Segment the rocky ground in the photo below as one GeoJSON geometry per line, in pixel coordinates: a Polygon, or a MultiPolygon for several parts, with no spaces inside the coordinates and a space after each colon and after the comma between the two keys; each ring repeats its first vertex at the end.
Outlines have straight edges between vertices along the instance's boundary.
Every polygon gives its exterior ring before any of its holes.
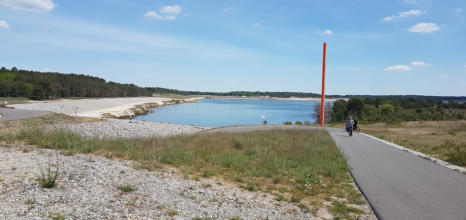
{"type": "Polygon", "coordinates": [[[275,201],[272,196],[259,192],[249,192],[230,185],[213,182],[197,181],[185,179],[172,172],[152,171],[134,169],[132,163],[128,161],[116,161],[97,156],[80,154],[72,156],[64,156],[53,150],[36,149],[30,146],[17,146],[9,147],[1,146],[0,151],[0,218],[11,219],[44,219],[48,218],[83,219],[167,219],[171,218],[180,219],[205,218],[230,219],[234,217],[239,217],[245,219],[310,219],[315,218],[309,213],[305,213],[293,204],[275,201]],[[56,187],[49,189],[41,187],[37,180],[41,171],[58,164],[59,174],[56,187]],[[124,192],[119,188],[126,185],[131,186],[134,191],[124,192]]]}
{"type": "Polygon", "coordinates": [[[85,123],[76,123],[61,125],[53,125],[56,127],[64,128],[70,131],[87,137],[110,138],[130,138],[153,137],[160,137],[177,135],[182,134],[192,134],[208,129],[203,127],[189,126],[155,122],[148,122],[131,120],[109,119],[104,120],[106,121],[85,123]]]}

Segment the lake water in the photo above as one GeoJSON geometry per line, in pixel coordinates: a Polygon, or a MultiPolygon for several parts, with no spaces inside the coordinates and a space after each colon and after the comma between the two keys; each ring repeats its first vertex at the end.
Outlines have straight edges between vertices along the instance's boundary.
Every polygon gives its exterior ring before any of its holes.
{"type": "Polygon", "coordinates": [[[313,117],[315,105],[319,104],[319,101],[304,101],[260,100],[226,99],[203,99],[198,102],[166,106],[165,107],[155,108],[153,112],[143,116],[137,116],[134,120],[157,122],[162,122],[176,124],[215,127],[242,125],[259,125],[263,123],[264,119],[270,124],[282,124],[286,121],[299,121],[303,122],[308,121],[312,123],[315,121],[315,117],[313,117]]]}

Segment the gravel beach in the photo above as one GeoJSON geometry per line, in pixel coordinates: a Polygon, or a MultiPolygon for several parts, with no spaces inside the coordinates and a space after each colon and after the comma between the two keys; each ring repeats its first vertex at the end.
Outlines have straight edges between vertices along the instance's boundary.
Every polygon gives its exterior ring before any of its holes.
{"type": "Polygon", "coordinates": [[[198,217],[205,218],[229,219],[237,216],[246,219],[314,219],[310,213],[303,213],[298,207],[291,203],[275,201],[272,196],[259,192],[253,192],[245,191],[227,184],[209,183],[181,178],[172,172],[150,171],[132,168],[132,163],[128,161],[118,161],[96,156],[79,154],[72,156],[64,156],[53,150],[46,150],[25,146],[0,147],[0,218],[11,219],[45,219],[60,216],[68,219],[190,219],[198,217]],[[59,169],[58,186],[50,189],[41,188],[36,179],[40,176],[40,167],[45,170],[49,164],[58,164],[59,169]],[[131,192],[123,192],[119,187],[123,185],[130,185],[135,189],[131,192]]]}
{"type": "Polygon", "coordinates": [[[149,103],[156,103],[160,105],[163,105],[165,101],[169,101],[172,99],[160,97],[132,97],[128,98],[109,98],[87,99],[70,99],[47,101],[40,101],[21,104],[8,105],[16,109],[39,110],[65,114],[70,116],[93,117],[100,118],[105,113],[123,114],[126,111],[138,105],[149,103]]]}
{"type": "Polygon", "coordinates": [[[111,119],[106,119],[106,121],[86,123],[76,123],[61,125],[53,125],[56,127],[63,128],[72,132],[86,137],[109,138],[137,138],[158,137],[162,137],[186,134],[193,134],[207,129],[209,128],[202,127],[179,125],[164,123],[129,120],[111,119]]]}

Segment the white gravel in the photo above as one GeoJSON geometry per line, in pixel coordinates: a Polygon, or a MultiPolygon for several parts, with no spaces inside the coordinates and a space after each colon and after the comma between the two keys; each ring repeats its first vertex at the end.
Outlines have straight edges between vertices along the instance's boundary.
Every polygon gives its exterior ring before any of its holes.
{"type": "MultiPolygon", "coordinates": [[[[183,134],[193,134],[208,129],[204,127],[188,126],[154,122],[148,122],[131,120],[109,119],[105,120],[107,121],[86,123],[77,123],[61,125],[61,127],[66,129],[74,133],[76,133],[86,137],[109,138],[133,138],[156,137],[161,137],[178,135],[183,134]]],[[[54,125],[59,127],[58,125],[54,125]]]]}
{"type": "Polygon", "coordinates": [[[115,113],[122,112],[135,106],[136,105],[148,103],[157,103],[163,106],[163,101],[169,101],[172,99],[159,97],[132,97],[128,98],[107,98],[85,99],[68,99],[48,101],[38,101],[29,103],[10,105],[9,106],[19,109],[36,110],[50,111],[52,112],[65,114],[73,116],[92,117],[101,117],[102,113],[115,112],[115,113]]]}
{"type": "Polygon", "coordinates": [[[58,216],[62,216],[68,219],[171,219],[191,219],[197,217],[207,217],[219,219],[229,219],[236,216],[246,219],[313,219],[311,213],[304,213],[293,204],[275,201],[271,196],[258,192],[250,192],[225,185],[207,185],[201,181],[194,181],[181,178],[169,172],[138,170],[132,168],[131,162],[125,161],[121,162],[91,155],[80,154],[72,156],[63,156],[52,150],[37,150],[31,147],[19,146],[15,147],[0,147],[0,218],[9,219],[46,219],[58,216]],[[54,164],[58,161],[59,168],[58,187],[50,189],[41,188],[36,179],[40,174],[39,166],[46,167],[48,163],[54,164]],[[126,193],[121,191],[118,187],[126,184],[134,185],[135,191],[126,193]]]}

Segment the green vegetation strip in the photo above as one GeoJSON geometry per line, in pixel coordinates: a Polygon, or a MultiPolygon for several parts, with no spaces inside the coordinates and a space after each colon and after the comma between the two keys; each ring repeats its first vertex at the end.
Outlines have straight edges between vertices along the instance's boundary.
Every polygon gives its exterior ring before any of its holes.
{"type": "MultiPolygon", "coordinates": [[[[338,201],[339,207],[349,204],[362,204],[361,197],[359,193],[353,186],[348,173],[350,170],[344,158],[327,132],[318,130],[307,131],[303,130],[284,130],[262,131],[238,134],[223,133],[208,135],[180,136],[165,138],[118,140],[87,139],[67,132],[57,130],[45,133],[42,129],[24,129],[10,139],[23,141],[44,148],[62,149],[66,154],[85,153],[93,153],[110,157],[115,157],[134,160],[138,161],[142,168],[154,169],[163,164],[178,167],[187,177],[194,178],[217,176],[229,181],[235,182],[242,187],[251,191],[259,190],[271,193],[281,200],[285,200],[296,203],[306,212],[310,206],[313,213],[327,201],[329,205],[332,201],[338,201]]],[[[342,217],[349,217],[348,210],[344,208],[345,212],[333,214],[342,217]]],[[[349,212],[358,215],[359,211],[349,212]]]]}

